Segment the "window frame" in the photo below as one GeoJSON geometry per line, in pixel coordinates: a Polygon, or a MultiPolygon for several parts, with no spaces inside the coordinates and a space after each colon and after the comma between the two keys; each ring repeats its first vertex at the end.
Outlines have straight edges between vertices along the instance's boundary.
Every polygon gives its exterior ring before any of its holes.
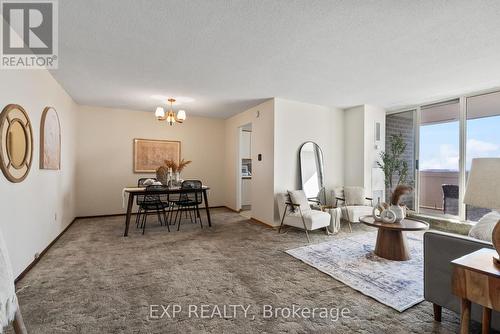
{"type": "MultiPolygon", "coordinates": [[[[422,107],[434,104],[444,103],[450,101],[459,100],[459,213],[458,217],[460,221],[466,221],[466,206],[463,202],[466,186],[466,161],[467,121],[467,99],[493,93],[500,93],[500,87],[492,88],[440,99],[428,101],[414,105],[407,106],[400,108],[391,109],[386,112],[386,116],[392,115],[404,112],[413,112],[414,128],[413,126],[414,136],[414,152],[415,170],[413,171],[415,176],[415,186],[414,206],[416,214],[420,214],[420,182],[419,163],[420,149],[419,145],[420,141],[420,135],[421,115],[422,107]]],[[[440,215],[425,214],[430,216],[443,217],[440,215]]]]}

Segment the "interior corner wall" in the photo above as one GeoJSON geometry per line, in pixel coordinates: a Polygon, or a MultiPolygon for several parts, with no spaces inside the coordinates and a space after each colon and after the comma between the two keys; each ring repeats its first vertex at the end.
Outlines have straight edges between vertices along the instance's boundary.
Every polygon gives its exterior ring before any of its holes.
{"type": "Polygon", "coordinates": [[[365,155],[365,145],[364,134],[365,120],[364,105],[343,110],[344,112],[344,143],[345,147],[344,152],[344,186],[359,186],[364,187],[365,183],[364,161],[365,155]]]}
{"type": "Polygon", "coordinates": [[[133,173],[133,138],[172,140],[181,142],[181,157],[192,161],[181,174],[183,179],[199,179],[209,186],[209,206],[220,206],[224,204],[224,199],[225,123],[224,119],[191,116],[181,125],[170,126],[165,122],[157,122],[153,112],[86,106],[80,106],[78,113],[78,121],[79,129],[78,136],[77,177],[78,201],[77,216],[88,216],[125,213],[122,201],[122,189],[127,186],[135,186],[140,177],[156,177],[155,173],[133,173]]]}
{"type": "Polygon", "coordinates": [[[370,105],[365,105],[364,138],[365,142],[364,157],[364,186],[368,195],[376,200],[378,196],[383,202],[385,195],[385,190],[384,175],[381,169],[377,166],[376,162],[379,161],[380,153],[385,150],[386,114],[385,109],[370,105]],[[375,140],[375,123],[380,123],[380,141],[375,140]]]}
{"type": "Polygon", "coordinates": [[[76,158],[76,118],[77,106],[71,98],[65,91],[46,70],[3,70],[0,77],[0,100],[2,109],[9,104],[19,104],[25,109],[31,121],[33,132],[33,158],[30,171],[26,179],[19,183],[11,183],[0,172],[0,210],[2,214],[0,221],[0,228],[3,233],[13,267],[13,272],[16,277],[34,260],[35,256],[47,247],[71,222],[75,216],[75,180],[76,158]],[[59,116],[61,128],[61,170],[43,170],[39,168],[40,127],[42,111],[47,105],[55,108],[59,116]]]}
{"type": "Polygon", "coordinates": [[[384,194],[384,175],[375,163],[379,160],[380,152],[385,150],[385,127],[386,111],[381,108],[369,105],[363,105],[347,109],[344,112],[345,121],[344,125],[345,131],[345,144],[344,163],[345,175],[344,184],[348,186],[360,186],[365,188],[366,195],[372,197],[377,195],[383,198],[384,194]],[[380,141],[375,142],[375,123],[380,123],[380,141]]]}
{"type": "Polygon", "coordinates": [[[267,101],[229,118],[225,122],[225,127],[226,141],[225,146],[226,158],[224,171],[225,187],[225,205],[231,209],[236,210],[240,209],[237,199],[237,193],[240,188],[240,183],[241,175],[239,159],[239,128],[244,125],[248,124],[252,124],[251,148],[252,168],[251,197],[252,209],[252,218],[256,219],[267,224],[273,224],[274,192],[273,186],[274,180],[274,98],[267,101]],[[257,160],[259,153],[262,157],[262,161],[257,160]]]}
{"type": "MultiPolygon", "coordinates": [[[[325,174],[325,185],[328,190],[343,184],[344,176],[344,166],[343,162],[344,150],[344,112],[340,109],[276,98],[275,103],[275,119],[274,190],[275,194],[289,190],[301,189],[299,163],[299,149],[304,142],[309,141],[317,143],[323,151],[325,174]]],[[[274,225],[279,224],[278,208],[275,207],[274,225]]]]}

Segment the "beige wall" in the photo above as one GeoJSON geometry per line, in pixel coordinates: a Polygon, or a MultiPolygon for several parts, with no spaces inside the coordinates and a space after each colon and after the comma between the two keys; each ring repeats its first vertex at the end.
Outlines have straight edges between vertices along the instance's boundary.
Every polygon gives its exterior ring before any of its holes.
{"type": "Polygon", "coordinates": [[[154,177],[155,174],[133,174],[133,138],[176,140],[181,141],[181,153],[183,158],[194,161],[183,172],[181,176],[185,179],[193,178],[200,179],[211,188],[209,195],[209,206],[224,206],[224,185],[225,175],[224,170],[225,142],[224,119],[189,117],[183,125],[170,126],[164,122],[159,122],[155,120],[153,111],[149,112],[125,110],[97,107],[81,106],[78,113],[77,198],[77,215],[82,216],[123,213],[121,191],[124,186],[135,185],[139,177],[154,177]]]}
{"type": "Polygon", "coordinates": [[[74,191],[76,150],[75,149],[76,113],[77,107],[69,96],[53,78],[47,70],[2,70],[0,77],[0,102],[2,108],[11,103],[19,104],[25,109],[29,116],[33,127],[34,143],[33,161],[30,173],[22,183],[10,183],[0,172],[0,209],[1,215],[0,226],[5,238],[12,263],[15,276],[19,275],[34,259],[35,254],[40,252],[75,218],[75,198],[74,191]],[[57,171],[39,169],[40,124],[42,111],[45,106],[53,106],[57,111],[60,119],[62,136],[61,170],[57,171]]]}
{"type": "Polygon", "coordinates": [[[226,120],[225,127],[226,139],[225,148],[226,146],[225,176],[226,180],[225,193],[225,202],[228,207],[234,210],[239,210],[241,205],[237,195],[240,194],[241,182],[239,167],[239,128],[244,125],[251,123],[252,127],[251,145],[252,165],[251,201],[252,205],[252,217],[267,224],[273,224],[274,196],[273,184],[274,180],[274,98],[259,105],[249,109],[226,120]],[[257,161],[258,154],[262,154],[262,161],[257,161]]]}

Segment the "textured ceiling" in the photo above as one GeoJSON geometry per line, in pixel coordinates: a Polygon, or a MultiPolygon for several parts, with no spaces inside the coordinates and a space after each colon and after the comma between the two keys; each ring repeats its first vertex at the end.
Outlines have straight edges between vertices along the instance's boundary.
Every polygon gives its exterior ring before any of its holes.
{"type": "Polygon", "coordinates": [[[172,1],[160,0],[59,0],[59,69],[52,71],[54,76],[78,103],[83,104],[153,111],[158,102],[151,95],[190,96],[196,101],[184,106],[188,114],[227,117],[273,96],[328,106],[345,107],[367,103],[387,108],[417,103],[426,100],[500,85],[500,1],[440,0],[424,1],[345,1],[277,0],[273,1],[187,0],[172,1]]]}

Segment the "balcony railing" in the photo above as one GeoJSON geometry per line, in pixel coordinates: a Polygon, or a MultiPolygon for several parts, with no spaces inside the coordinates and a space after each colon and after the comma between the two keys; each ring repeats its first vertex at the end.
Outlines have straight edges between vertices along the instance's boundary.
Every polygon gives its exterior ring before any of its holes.
{"type": "MultiPolygon", "coordinates": [[[[459,198],[458,193],[459,175],[459,171],[441,170],[422,170],[420,173],[420,212],[429,214],[450,216],[456,218],[459,214],[459,198]],[[447,187],[442,187],[445,185],[450,185],[447,187]]],[[[467,220],[476,221],[480,219],[485,214],[491,210],[467,206],[466,212],[467,220]]]]}

